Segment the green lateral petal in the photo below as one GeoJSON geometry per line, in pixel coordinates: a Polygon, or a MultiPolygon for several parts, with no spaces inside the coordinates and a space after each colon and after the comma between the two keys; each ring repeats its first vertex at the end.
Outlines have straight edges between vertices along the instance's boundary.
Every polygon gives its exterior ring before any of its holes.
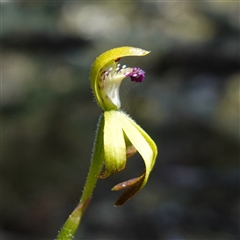
{"type": "Polygon", "coordinates": [[[157,154],[157,148],[155,144],[151,138],[131,119],[123,112],[119,112],[119,116],[118,118],[124,132],[130,141],[142,157],[144,161],[146,169],[145,168],[145,173],[141,176],[137,178],[131,179],[115,186],[112,190],[119,190],[127,188],[115,203],[116,206],[121,205],[127,201],[131,197],[137,193],[146,183],[153,167],[154,166],[157,154]]]}
{"type": "Polygon", "coordinates": [[[113,111],[108,111],[104,112],[105,123],[104,128],[104,143],[105,165],[105,172],[99,176],[102,178],[104,178],[116,172],[120,171],[125,167],[126,161],[126,147],[123,132],[120,124],[119,123],[118,114],[119,116],[118,111],[112,110],[113,111]]]}
{"type": "Polygon", "coordinates": [[[100,96],[99,91],[99,82],[98,84],[99,78],[100,80],[99,74],[102,68],[103,68],[107,65],[110,65],[112,62],[117,60],[123,57],[130,56],[143,56],[149,53],[148,51],[138,48],[131,47],[129,46],[124,46],[126,47],[121,47],[112,49],[103,53],[96,59],[91,68],[90,75],[91,86],[94,93],[96,99],[98,103],[103,110],[108,110],[100,96]]]}

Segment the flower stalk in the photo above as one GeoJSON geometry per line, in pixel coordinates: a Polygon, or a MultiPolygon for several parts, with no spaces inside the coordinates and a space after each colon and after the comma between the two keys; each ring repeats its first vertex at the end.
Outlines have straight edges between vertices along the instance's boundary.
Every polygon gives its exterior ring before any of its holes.
{"type": "Polygon", "coordinates": [[[100,117],[92,155],[91,165],[82,195],[79,204],[68,218],[58,236],[56,240],[67,240],[72,239],[80,223],[82,217],[90,201],[95,186],[98,179],[103,179],[111,175],[124,169],[127,162],[127,158],[138,152],[141,156],[145,164],[145,169],[142,175],[115,185],[112,189],[114,191],[125,190],[115,202],[115,206],[122,205],[137,193],[141,189],[144,187],[154,166],[157,155],[157,148],[154,142],[142,128],[138,125],[124,112],[120,110],[121,104],[119,93],[120,86],[123,79],[130,77],[131,81],[142,82],[145,76],[145,72],[139,68],[130,68],[125,65],[121,66],[119,61],[122,57],[131,56],[146,56],[149,52],[138,48],[130,47],[120,47],[108,51],[100,55],[95,61],[92,66],[90,74],[91,86],[97,102],[104,112],[100,117]]]}

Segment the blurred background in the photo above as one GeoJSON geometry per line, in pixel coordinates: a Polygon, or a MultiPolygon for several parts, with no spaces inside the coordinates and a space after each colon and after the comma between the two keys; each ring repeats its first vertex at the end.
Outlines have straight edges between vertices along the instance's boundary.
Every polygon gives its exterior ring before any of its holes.
{"type": "Polygon", "coordinates": [[[239,159],[239,97],[240,91],[239,2],[230,1],[220,2],[211,1],[205,2],[180,1],[176,2],[146,1],[73,1],[37,2],[33,1],[15,2],[1,2],[1,13],[2,55],[1,59],[2,93],[2,137],[1,186],[2,195],[1,210],[1,240],[43,240],[54,239],[58,231],[70,213],[78,203],[88,171],[97,122],[101,112],[93,98],[89,82],[89,71],[92,63],[99,54],[111,48],[128,45],[150,50],[151,54],[142,58],[123,58],[120,63],[143,68],[146,73],[145,81],[139,84],[125,80],[121,87],[122,108],[128,113],[145,129],[158,145],[159,153],[155,167],[145,188],[125,205],[117,208],[112,206],[119,194],[109,190],[117,183],[140,175],[145,167],[139,155],[130,158],[125,170],[104,180],[99,180],[91,203],[83,219],[81,226],[75,239],[98,239],[121,240],[125,239],[194,240],[230,240],[239,239],[240,188],[239,159]]]}

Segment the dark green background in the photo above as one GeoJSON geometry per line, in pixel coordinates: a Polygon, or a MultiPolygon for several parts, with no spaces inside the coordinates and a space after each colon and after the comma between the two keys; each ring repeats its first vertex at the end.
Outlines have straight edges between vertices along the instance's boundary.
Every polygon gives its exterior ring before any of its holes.
{"type": "Polygon", "coordinates": [[[18,1],[20,2],[1,2],[1,39],[2,43],[1,64],[2,106],[2,137],[1,184],[2,198],[1,207],[2,233],[1,240],[38,240],[53,239],[69,214],[77,204],[87,175],[96,127],[101,110],[93,99],[89,81],[89,71],[92,63],[99,54],[114,47],[129,45],[149,50],[151,54],[145,57],[121,59],[121,63],[142,68],[146,71],[146,77],[143,83],[137,84],[126,79],[121,86],[122,108],[134,118],[149,134],[156,142],[159,148],[159,153],[155,167],[145,188],[122,207],[114,209],[113,204],[119,194],[110,190],[116,183],[140,175],[145,167],[139,155],[130,159],[124,171],[99,182],[88,210],[85,215],[76,239],[112,239],[209,240],[231,240],[239,238],[239,179],[239,78],[240,74],[239,53],[239,3],[234,1],[218,2],[201,2],[179,1],[175,2],[119,1],[70,1],[52,2],[18,1]]]}

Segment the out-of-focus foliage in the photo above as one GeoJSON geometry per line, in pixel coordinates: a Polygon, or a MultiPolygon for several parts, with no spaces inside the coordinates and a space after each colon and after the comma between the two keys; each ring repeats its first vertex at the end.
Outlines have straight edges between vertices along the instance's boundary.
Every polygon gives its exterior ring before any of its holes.
{"type": "MultiPolygon", "coordinates": [[[[146,129],[156,142],[159,148],[159,155],[147,187],[123,208],[113,208],[112,203],[116,197],[109,189],[123,179],[135,177],[142,173],[144,167],[138,155],[129,160],[125,171],[114,176],[103,182],[99,182],[94,194],[94,198],[85,216],[78,238],[87,239],[162,239],[166,240],[179,239],[213,239],[230,240],[239,238],[239,93],[239,77],[240,71],[239,50],[239,3],[231,1],[219,2],[213,1],[205,2],[117,1],[92,2],[80,1],[44,2],[24,1],[26,2],[1,2],[2,61],[1,68],[2,98],[2,184],[2,238],[15,240],[22,239],[53,239],[67,216],[78,202],[88,169],[94,133],[100,110],[93,101],[89,80],[89,71],[94,58],[105,50],[124,45],[132,45],[152,51],[148,58],[142,59],[140,67],[146,71],[145,83],[137,84],[124,82],[120,92],[123,108],[146,129]],[[133,166],[139,166],[133,171],[133,166]]],[[[127,60],[133,67],[137,60],[132,58],[127,60]]]]}

